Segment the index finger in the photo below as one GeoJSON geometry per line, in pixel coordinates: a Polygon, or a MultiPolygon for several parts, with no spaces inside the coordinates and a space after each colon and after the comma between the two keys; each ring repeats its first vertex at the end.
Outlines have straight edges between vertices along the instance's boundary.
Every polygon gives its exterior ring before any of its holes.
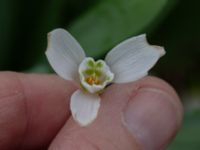
{"type": "Polygon", "coordinates": [[[0,75],[0,142],[0,149],[15,149],[20,147],[20,149],[43,149],[48,146],[48,145],[59,130],[68,118],[70,114],[69,109],[69,101],[71,94],[76,88],[76,86],[70,82],[62,79],[54,75],[40,75],[32,74],[28,75],[19,73],[9,72],[1,72],[0,75]]]}

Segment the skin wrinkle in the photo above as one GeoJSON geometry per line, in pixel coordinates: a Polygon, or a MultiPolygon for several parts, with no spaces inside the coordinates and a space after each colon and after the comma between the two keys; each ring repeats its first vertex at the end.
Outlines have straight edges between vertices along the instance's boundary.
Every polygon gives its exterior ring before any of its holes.
{"type": "Polygon", "coordinates": [[[17,79],[19,86],[20,84],[21,90],[21,92],[23,96],[23,100],[25,108],[25,113],[26,119],[25,117],[26,122],[26,126],[24,130],[23,136],[21,137],[23,137],[18,147],[18,149],[21,149],[23,147],[24,139],[26,138],[26,134],[29,128],[30,118],[28,111],[28,104],[27,97],[26,97],[24,85],[22,80],[20,76],[18,76],[20,75],[16,73],[15,75],[16,77],[16,81],[17,79]]]}
{"type": "MultiPolygon", "coordinates": [[[[68,128],[68,134],[66,134],[65,138],[67,144],[68,142],[68,147],[71,148],[73,148],[73,150],[81,150],[80,144],[75,141],[80,140],[82,142],[87,143],[87,145],[89,144],[93,147],[91,148],[96,148],[93,150],[99,150],[101,149],[97,146],[99,145],[94,144],[87,138],[85,138],[87,137],[82,135],[80,131],[81,129],[78,130],[76,129],[71,128],[70,131],[68,128]]],[[[57,147],[52,147],[55,148],[57,147]]],[[[81,145],[82,147],[82,144],[81,145]]]]}
{"type": "MultiPolygon", "coordinates": [[[[81,150],[78,148],[78,145],[77,145],[78,143],[77,142],[74,142],[74,140],[69,138],[69,137],[66,138],[66,141],[68,143],[68,147],[73,148],[73,150],[81,150]]],[[[53,149],[58,149],[58,150],[62,149],[62,146],[58,145],[58,147],[54,146],[53,148],[50,149],[53,150],[53,149]]],[[[68,136],[68,135],[67,135],[68,136]]]]}
{"type": "MultiPolygon", "coordinates": [[[[23,102],[23,106],[25,106],[24,109],[25,113],[24,124],[25,122],[25,127],[23,133],[20,134],[23,135],[26,133],[27,123],[28,125],[27,118],[27,109],[26,98],[24,93],[24,89],[21,82],[18,77],[17,74],[15,74],[11,72],[5,72],[8,74],[7,77],[13,80],[12,85],[14,88],[17,84],[17,90],[13,91],[15,92],[10,92],[10,90],[8,94],[3,96],[2,98],[1,96],[1,99],[5,99],[7,97],[11,98],[14,97],[13,99],[16,101],[16,100],[21,101],[23,102]]],[[[14,145],[19,149],[21,144],[18,144],[21,143],[22,143],[23,139],[22,137],[21,139],[19,141],[21,142],[17,143],[17,145],[14,145]]],[[[23,136],[19,136],[21,137],[23,136]]]]}
{"type": "MultiPolygon", "coordinates": [[[[21,94],[17,91],[15,91],[11,93],[12,92],[10,92],[2,96],[2,93],[0,93],[1,96],[0,99],[3,99],[9,97],[14,97],[18,95],[19,95],[21,94]]],[[[4,91],[3,90],[3,92],[4,92],[4,91]]]]}
{"type": "Polygon", "coordinates": [[[89,143],[93,149],[94,150],[101,150],[99,146],[87,138],[85,136],[84,138],[87,144],[88,143],[89,143]]]}
{"type": "MultiPolygon", "coordinates": [[[[111,149],[116,150],[120,150],[120,148],[118,148],[118,146],[114,143],[115,142],[110,139],[105,137],[104,138],[100,138],[102,141],[103,139],[106,144],[104,145],[109,145],[114,148],[111,149]]],[[[95,147],[93,148],[97,148],[93,150],[102,150],[99,148],[101,147],[96,144],[98,143],[90,142],[92,141],[87,138],[85,138],[87,141],[88,142],[93,146],[95,147]]]]}
{"type": "MultiPolygon", "coordinates": [[[[70,141],[71,145],[72,143],[73,148],[77,148],[74,150],[82,150],[79,144],[80,143],[75,142],[77,139],[80,139],[81,143],[83,143],[81,142],[85,143],[86,146],[90,148],[91,146],[91,150],[101,150],[102,147],[97,143],[91,142],[93,141],[89,139],[92,139],[91,137],[89,138],[85,135],[80,133],[80,132],[75,133],[73,130],[72,135],[73,136],[67,135],[67,138],[66,138],[68,142],[67,143],[70,141]],[[78,133],[78,135],[76,134],[78,133]],[[70,137],[72,138],[69,138],[70,137]],[[78,136],[78,138],[77,137],[78,136]]],[[[115,143],[112,143],[114,142],[110,139],[108,138],[106,139],[105,137],[101,138],[103,137],[98,138],[105,141],[103,141],[105,147],[105,145],[109,145],[113,147],[112,149],[119,150],[120,150],[115,143]]],[[[99,133],[98,136],[100,136],[99,133]]],[[[82,146],[85,144],[81,145],[82,146]]]]}
{"type": "MultiPolygon", "coordinates": [[[[70,132],[67,134],[66,134],[62,137],[65,142],[66,140],[67,145],[67,149],[70,149],[68,148],[75,150],[80,150],[80,144],[76,142],[73,141],[78,141],[78,138],[82,137],[81,134],[78,134],[78,137],[75,136],[77,134],[74,134],[77,130],[72,130],[74,129],[70,130],[71,132],[70,132]],[[70,133],[74,133],[72,134],[70,133]]],[[[59,143],[55,144],[54,144],[52,148],[50,145],[50,150],[62,150],[63,148],[63,146],[59,143]]],[[[84,138],[81,138],[81,140],[82,139],[84,138]]]]}
{"type": "MultiPolygon", "coordinates": [[[[17,146],[16,145],[16,143],[15,143],[12,145],[10,145],[9,141],[7,140],[13,139],[13,136],[10,136],[10,135],[6,133],[2,134],[2,132],[0,138],[1,136],[0,141],[1,148],[5,146],[5,143],[7,145],[6,148],[8,149],[9,148],[10,150],[11,146],[17,146]],[[9,147],[8,148],[8,143],[9,143],[9,147]],[[9,136],[9,139],[8,138],[9,136]]],[[[19,94],[13,95],[13,93],[10,97],[9,95],[6,97],[4,97],[4,100],[8,100],[5,98],[14,98],[12,99],[16,98],[14,99],[18,98],[21,98],[21,94],[19,94]]],[[[4,122],[4,119],[3,122],[1,120],[0,125],[2,127],[1,130],[6,127],[3,126],[8,126],[8,124],[4,122]]],[[[8,112],[10,111],[5,110],[3,111],[0,112],[1,113],[8,112]]],[[[22,139],[18,139],[19,141],[22,139]]],[[[17,144],[18,146],[18,141],[17,144]]],[[[9,102],[8,104],[10,104],[9,102]]]]}
{"type": "MultiPolygon", "coordinates": [[[[113,143],[116,142],[111,139],[107,138],[103,135],[99,134],[98,130],[96,133],[97,134],[90,134],[90,132],[92,131],[88,130],[88,135],[85,134],[85,131],[82,130],[82,128],[77,128],[77,126],[72,126],[71,128],[70,124],[67,128],[67,134],[64,135],[64,141],[66,141],[67,145],[69,145],[69,148],[75,148],[72,150],[81,150],[83,149],[79,146],[82,145],[84,148],[86,144],[87,148],[89,147],[89,149],[87,150],[101,150],[103,145],[105,148],[105,146],[110,148],[111,147],[116,150],[122,150],[116,145],[119,143],[113,143]],[[93,140],[93,135],[97,137],[102,142],[98,143],[100,142],[95,143],[93,140]],[[76,142],[77,141],[81,141],[81,144],[76,142]]],[[[57,147],[54,145],[55,146],[51,149],[56,148],[60,146],[58,145],[57,147]]],[[[69,120],[72,121],[72,118],[69,120]]],[[[68,146],[66,147],[68,148],[68,146]]]]}
{"type": "MultiPolygon", "coordinates": [[[[122,115],[122,111],[121,114],[121,119],[120,117],[121,121],[121,127],[123,131],[120,131],[126,133],[127,137],[128,137],[127,140],[131,141],[129,142],[133,144],[134,142],[134,146],[132,147],[137,147],[137,150],[141,150],[140,147],[139,143],[138,142],[135,137],[133,137],[130,133],[125,127],[122,120],[123,120],[122,117],[123,119],[122,115]]],[[[118,150],[121,150],[119,147],[118,150]]],[[[116,150],[115,148],[114,150],[116,150]]],[[[116,145],[115,146],[116,148],[116,145]]]]}

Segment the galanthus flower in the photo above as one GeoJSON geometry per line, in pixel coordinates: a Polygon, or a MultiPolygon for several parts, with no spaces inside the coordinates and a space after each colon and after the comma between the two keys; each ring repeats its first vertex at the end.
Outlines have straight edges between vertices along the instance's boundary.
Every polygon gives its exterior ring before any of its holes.
{"type": "Polygon", "coordinates": [[[106,55],[105,60],[99,60],[95,61],[92,57],[87,57],[84,51],[77,41],[74,39],[70,33],[63,29],[56,29],[48,34],[48,46],[46,51],[46,55],[50,64],[57,74],[63,78],[67,80],[71,80],[80,84],[79,89],[74,92],[71,97],[70,106],[71,112],[74,119],[77,122],[82,126],[85,126],[89,124],[94,121],[97,116],[100,105],[101,98],[99,96],[103,91],[109,83],[125,83],[135,81],[147,75],[149,70],[153,67],[160,57],[164,55],[165,51],[163,47],[149,45],[146,39],[146,35],[144,34],[134,37],[132,37],[122,42],[116,46],[106,55]]]}

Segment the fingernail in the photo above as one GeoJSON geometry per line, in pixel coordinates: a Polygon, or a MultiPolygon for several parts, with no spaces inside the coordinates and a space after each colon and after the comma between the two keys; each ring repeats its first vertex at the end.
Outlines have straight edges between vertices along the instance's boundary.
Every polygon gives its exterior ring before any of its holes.
{"type": "Polygon", "coordinates": [[[130,100],[124,111],[124,123],[129,132],[131,133],[141,146],[144,150],[153,150],[162,149],[165,144],[166,146],[166,141],[172,136],[175,131],[177,127],[177,113],[175,105],[172,102],[173,98],[166,93],[158,89],[150,89],[144,88],[140,90],[139,90],[137,94],[133,97],[130,100]]]}

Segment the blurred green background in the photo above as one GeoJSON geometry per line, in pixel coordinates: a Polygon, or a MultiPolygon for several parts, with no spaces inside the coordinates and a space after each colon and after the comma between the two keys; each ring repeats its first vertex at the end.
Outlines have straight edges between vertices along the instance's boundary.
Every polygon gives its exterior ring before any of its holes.
{"type": "Polygon", "coordinates": [[[169,146],[168,150],[199,150],[200,148],[200,56],[200,1],[196,0],[139,0],[47,0],[0,0],[0,70],[8,70],[26,72],[41,72],[46,73],[52,71],[45,57],[44,53],[47,43],[46,34],[53,29],[60,27],[65,28],[71,32],[81,44],[86,51],[88,55],[97,58],[101,58],[114,46],[121,41],[131,36],[143,33],[147,33],[148,39],[151,44],[159,45],[163,45],[167,51],[167,55],[163,57],[152,71],[152,74],[156,75],[166,80],[174,86],[183,100],[185,110],[185,114],[183,122],[183,126],[173,143],[169,146]]]}

